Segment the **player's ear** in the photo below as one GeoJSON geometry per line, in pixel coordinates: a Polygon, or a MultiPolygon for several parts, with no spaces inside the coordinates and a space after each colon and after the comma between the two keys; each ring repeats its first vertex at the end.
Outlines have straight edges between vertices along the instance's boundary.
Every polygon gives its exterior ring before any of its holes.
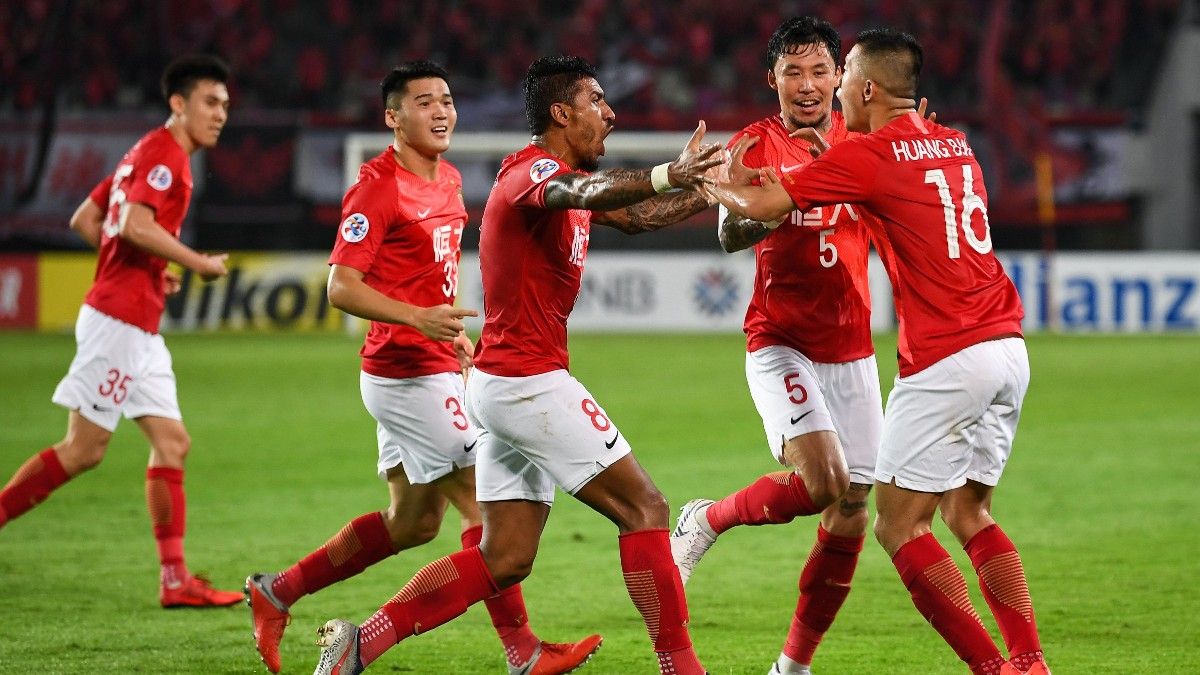
{"type": "Polygon", "coordinates": [[[182,115],[186,104],[186,99],[182,94],[177,92],[171,95],[168,100],[169,107],[174,115],[182,115]]]}
{"type": "Polygon", "coordinates": [[[864,104],[869,102],[875,98],[877,94],[877,85],[870,79],[864,81],[862,96],[863,102],[864,104]]]}
{"type": "Polygon", "coordinates": [[[767,71],[767,80],[769,87],[773,90],[778,90],[778,82],[773,68],[767,71]]]}
{"type": "Polygon", "coordinates": [[[569,119],[569,115],[566,104],[559,102],[551,104],[550,111],[550,116],[552,120],[562,126],[567,126],[569,119]]]}
{"type": "Polygon", "coordinates": [[[388,128],[395,129],[399,126],[398,110],[391,108],[385,108],[384,112],[385,124],[388,128]]]}

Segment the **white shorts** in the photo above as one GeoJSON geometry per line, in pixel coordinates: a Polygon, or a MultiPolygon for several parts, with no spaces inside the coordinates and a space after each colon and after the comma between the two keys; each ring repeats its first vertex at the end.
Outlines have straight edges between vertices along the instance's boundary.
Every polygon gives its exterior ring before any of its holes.
{"type": "Polygon", "coordinates": [[[464,404],[464,386],[461,374],[448,372],[408,378],[386,378],[360,372],[360,391],[365,407],[376,420],[379,452],[377,472],[384,479],[389,471],[401,465],[411,484],[427,484],[456,470],[474,465],[476,461],[478,430],[467,417],[464,404]]]}
{"type": "Polygon", "coordinates": [[[605,469],[632,451],[630,445],[601,407],[583,386],[564,369],[526,377],[507,377],[491,375],[476,369],[471,375],[467,389],[469,414],[483,431],[480,437],[476,473],[477,501],[527,500],[553,504],[555,484],[569,494],[574,494],[605,469]]]}
{"type": "Polygon", "coordinates": [[[783,346],[769,346],[746,354],[746,376],[752,398],[762,419],[769,446],[777,461],[784,463],[783,446],[790,439],[816,431],[835,431],[841,444],[852,482],[866,485],[873,482],[883,420],[882,401],[875,355],[844,363],[815,363],[797,350],[783,346]]]}
{"type": "Polygon", "coordinates": [[[152,334],[100,312],[87,304],[81,306],[75,329],[77,350],[66,375],[58,384],[52,396],[52,402],[78,412],[88,420],[110,431],[114,431],[122,414],[129,419],[150,416],[181,420],[171,356],[161,334],[152,334]]]}
{"type": "Polygon", "coordinates": [[[921,492],[940,493],[962,486],[969,479],[992,487],[998,483],[1010,453],[1029,379],[1029,365],[1024,340],[1016,337],[978,343],[949,356],[908,377],[897,377],[886,406],[882,445],[875,477],[878,481],[921,492]]]}

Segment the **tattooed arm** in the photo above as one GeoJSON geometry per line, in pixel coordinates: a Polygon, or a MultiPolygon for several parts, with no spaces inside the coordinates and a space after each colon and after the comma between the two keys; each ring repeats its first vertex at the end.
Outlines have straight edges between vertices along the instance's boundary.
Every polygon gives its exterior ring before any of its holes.
{"type": "Polygon", "coordinates": [[[619,210],[592,213],[592,222],[612,227],[627,234],[636,234],[660,229],[679,222],[706,209],[710,204],[708,200],[700,194],[692,192],[669,192],[645,200],[619,210]]]}
{"type": "Polygon", "coordinates": [[[718,227],[718,236],[721,246],[725,252],[730,253],[748,248],[763,240],[773,230],[764,223],[736,215],[722,207],[719,212],[722,218],[718,227]]]}

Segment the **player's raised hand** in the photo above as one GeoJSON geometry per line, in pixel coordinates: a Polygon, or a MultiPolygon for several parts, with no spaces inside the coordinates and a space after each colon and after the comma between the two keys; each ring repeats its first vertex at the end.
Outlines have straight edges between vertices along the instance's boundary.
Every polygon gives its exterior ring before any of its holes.
{"type": "Polygon", "coordinates": [[[808,151],[814,158],[818,157],[830,148],[831,146],[819,131],[812,127],[802,127],[790,133],[788,137],[807,141],[809,144],[808,151]]]}
{"type": "Polygon", "coordinates": [[[228,258],[228,254],[220,254],[214,255],[202,254],[202,263],[196,271],[204,282],[208,282],[227,275],[228,271],[225,264],[228,258]]]}
{"type": "Polygon", "coordinates": [[[724,160],[720,144],[716,143],[701,144],[707,127],[702,119],[698,124],[697,128],[680,154],[668,167],[668,179],[672,186],[693,190],[705,183],[707,171],[711,168],[720,165],[724,160]]]}
{"type": "Polygon", "coordinates": [[[750,185],[757,176],[757,171],[744,166],[744,157],[746,152],[760,141],[760,136],[742,136],[732,148],[723,179],[723,181],[737,185],[750,185]]]}
{"type": "Polygon", "coordinates": [[[921,97],[917,109],[917,114],[921,117],[931,122],[936,122],[936,112],[930,112],[927,117],[926,113],[928,105],[928,99],[925,97],[921,97]]]}
{"type": "Polygon", "coordinates": [[[162,285],[163,291],[166,296],[171,296],[180,291],[182,284],[182,280],[180,275],[168,269],[164,269],[162,276],[162,285]]]}
{"type": "Polygon", "coordinates": [[[462,319],[466,317],[475,317],[479,315],[477,311],[455,307],[447,304],[443,304],[426,308],[420,308],[417,312],[412,323],[413,327],[432,340],[447,342],[453,341],[465,328],[462,319]]]}

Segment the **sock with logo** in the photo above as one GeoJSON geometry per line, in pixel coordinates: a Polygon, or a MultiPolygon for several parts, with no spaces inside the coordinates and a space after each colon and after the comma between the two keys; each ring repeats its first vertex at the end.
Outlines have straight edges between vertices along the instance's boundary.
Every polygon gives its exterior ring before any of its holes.
{"type": "Polygon", "coordinates": [[[696,655],[687,629],[688,613],[682,583],[671,554],[668,532],[664,529],[651,529],[622,534],[619,538],[621,564],[628,593],[643,618],[658,658],[661,673],[675,675],[697,675],[705,672],[696,655]]]}
{"type": "Polygon", "coordinates": [[[979,584],[988,605],[997,622],[1009,652],[1011,663],[1023,671],[1028,670],[1035,662],[1044,660],[1026,576],[1017,549],[997,524],[993,524],[974,535],[964,547],[979,578],[979,584]]]}
{"type": "Polygon", "coordinates": [[[31,457],[20,467],[0,492],[0,526],[20,516],[42,502],[56,489],[70,479],[63,467],[55,450],[51,447],[31,457]]]}
{"type": "Polygon", "coordinates": [[[800,594],[787,638],[782,653],[796,663],[806,665],[811,664],[816,649],[849,594],[851,582],[865,538],[840,536],[831,534],[818,524],[816,541],[799,580],[800,594]]]}
{"type": "Polygon", "coordinates": [[[819,513],[821,509],[814,506],[802,478],[794,471],[770,473],[761,477],[746,487],[710,505],[705,514],[712,530],[718,535],[736,525],[758,525],[787,523],[799,516],[819,513]]]}
{"type": "MultiPolygon", "coordinates": [[[[528,663],[541,643],[529,626],[526,608],[519,583],[515,584],[484,600],[496,632],[505,648],[506,657],[510,665],[520,667],[528,663]]],[[[461,539],[463,550],[479,546],[482,539],[483,528],[481,524],[462,531],[461,539]]]]}
{"type": "Polygon", "coordinates": [[[368,567],[392,555],[396,552],[381,512],[371,512],[358,517],[346,525],[326,543],[280,574],[272,583],[272,591],[279,600],[289,607],[305,595],[313,593],[332,584],[359,574],[368,567]]]}
{"type": "Polygon", "coordinates": [[[145,483],[145,497],[160,560],[160,580],[165,587],[174,588],[189,578],[184,556],[183,540],[186,526],[186,500],[184,490],[184,469],[151,466],[147,469],[145,483]]]}

